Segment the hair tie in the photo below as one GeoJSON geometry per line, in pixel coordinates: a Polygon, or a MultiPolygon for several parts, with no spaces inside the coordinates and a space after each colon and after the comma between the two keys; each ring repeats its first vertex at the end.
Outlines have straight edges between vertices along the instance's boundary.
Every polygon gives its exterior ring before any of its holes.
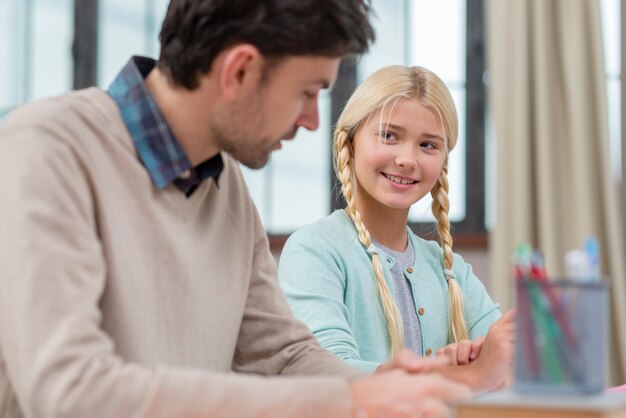
{"type": "Polygon", "coordinates": [[[378,254],[378,249],[373,245],[375,244],[370,244],[370,246],[366,249],[367,253],[373,256],[373,255],[378,254]]]}
{"type": "Polygon", "coordinates": [[[454,272],[450,269],[444,269],[444,274],[446,278],[447,281],[454,279],[456,279],[456,276],[454,272]]]}

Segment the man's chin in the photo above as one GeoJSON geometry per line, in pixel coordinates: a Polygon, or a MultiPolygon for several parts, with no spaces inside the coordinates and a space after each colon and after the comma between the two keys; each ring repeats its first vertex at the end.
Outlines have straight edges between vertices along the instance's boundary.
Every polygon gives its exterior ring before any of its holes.
{"type": "Polygon", "coordinates": [[[270,158],[270,153],[262,157],[252,158],[240,158],[236,156],[232,156],[236,159],[242,164],[251,169],[260,169],[267,165],[270,158]]]}

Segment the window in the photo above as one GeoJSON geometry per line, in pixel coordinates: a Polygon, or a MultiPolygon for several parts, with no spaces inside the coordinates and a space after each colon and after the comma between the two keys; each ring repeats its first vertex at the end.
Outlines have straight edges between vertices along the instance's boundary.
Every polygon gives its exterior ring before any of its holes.
{"type": "Polygon", "coordinates": [[[0,117],[14,107],[26,101],[59,94],[69,90],[72,84],[72,59],[71,52],[73,36],[73,0],[0,0],[0,86],[0,117]]]}
{"type": "Polygon", "coordinates": [[[600,0],[603,35],[604,51],[604,57],[606,69],[606,85],[608,101],[609,135],[611,154],[612,159],[611,164],[612,172],[616,181],[622,180],[622,170],[621,157],[622,153],[621,134],[621,64],[620,19],[621,13],[620,4],[620,0],[600,0]]]}
{"type": "MultiPolygon", "coordinates": [[[[342,204],[332,169],[331,148],[332,125],[356,85],[379,67],[392,64],[421,65],[432,69],[442,77],[450,89],[456,102],[460,124],[459,141],[450,159],[450,183],[451,217],[456,238],[474,234],[484,236],[485,224],[485,161],[490,152],[489,135],[485,133],[484,112],[485,107],[482,0],[373,0],[377,41],[368,54],[357,61],[347,58],[342,64],[337,82],[332,91],[323,93],[320,98],[320,128],[315,132],[298,132],[297,144],[287,143],[281,151],[273,155],[268,166],[259,172],[242,168],[269,234],[287,235],[298,227],[327,215],[342,204]]],[[[105,89],[132,54],[158,55],[158,32],[169,0],[80,0],[1,0],[0,5],[0,112],[0,118],[12,108],[24,102],[61,93],[72,88],[79,73],[85,72],[82,85],[97,85],[105,89]],[[85,39],[85,32],[94,28],[97,45],[86,61],[74,60],[72,53],[74,39],[85,39]],[[97,6],[96,14],[85,13],[86,8],[97,6]],[[82,24],[74,27],[75,12],[82,24]],[[85,66],[91,66],[95,69],[87,72],[85,66]]],[[[609,114],[612,166],[615,179],[621,179],[621,47],[620,43],[621,13],[619,0],[601,0],[609,114]]],[[[434,231],[428,201],[414,205],[410,217],[417,232],[434,231]]]]}
{"type": "Polygon", "coordinates": [[[98,57],[98,67],[97,85],[103,88],[107,88],[117,74],[132,55],[143,55],[156,58],[159,52],[158,33],[167,8],[168,0],[145,0],[139,1],[117,0],[99,0],[98,35],[99,40],[98,57]]]}

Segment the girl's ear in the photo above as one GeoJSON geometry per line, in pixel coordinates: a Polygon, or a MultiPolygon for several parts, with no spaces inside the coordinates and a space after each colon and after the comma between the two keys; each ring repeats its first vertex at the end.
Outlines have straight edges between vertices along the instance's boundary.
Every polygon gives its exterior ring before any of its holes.
{"type": "Polygon", "coordinates": [[[254,83],[261,80],[263,65],[263,59],[259,50],[254,46],[250,44],[239,44],[227,51],[222,62],[219,77],[219,85],[223,95],[228,100],[233,100],[239,96],[242,92],[251,87],[257,87],[254,83]]]}

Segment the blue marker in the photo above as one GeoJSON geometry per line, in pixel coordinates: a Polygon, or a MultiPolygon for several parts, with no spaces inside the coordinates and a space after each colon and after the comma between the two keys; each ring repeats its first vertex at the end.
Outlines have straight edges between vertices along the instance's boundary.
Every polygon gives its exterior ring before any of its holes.
{"type": "Polygon", "coordinates": [[[595,279],[599,280],[601,275],[600,268],[600,254],[599,243],[598,239],[592,236],[586,239],[583,247],[588,259],[590,279],[595,279]]]}

